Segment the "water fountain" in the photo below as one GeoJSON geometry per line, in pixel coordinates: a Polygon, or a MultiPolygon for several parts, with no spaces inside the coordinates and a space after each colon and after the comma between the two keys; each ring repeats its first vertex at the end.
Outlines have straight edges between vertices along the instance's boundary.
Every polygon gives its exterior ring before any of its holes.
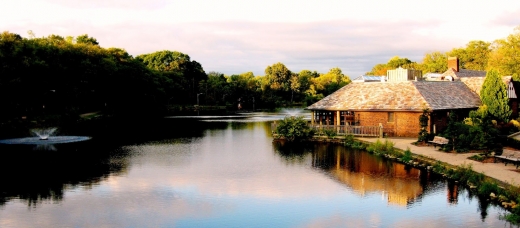
{"type": "Polygon", "coordinates": [[[32,129],[31,131],[34,135],[38,136],[40,140],[48,140],[49,136],[53,135],[56,132],[57,128],[53,127],[55,128],[50,128],[36,129],[32,129]]]}
{"type": "Polygon", "coordinates": [[[290,116],[295,116],[299,115],[303,113],[303,109],[301,108],[286,108],[282,109],[282,112],[285,113],[290,116]]]}
{"type": "Polygon", "coordinates": [[[14,144],[33,145],[46,145],[55,144],[70,143],[84,141],[91,139],[91,137],[85,136],[56,136],[57,128],[53,127],[54,128],[49,128],[31,129],[31,133],[36,136],[32,137],[17,138],[0,140],[0,144],[11,144],[16,145],[14,144]]]}

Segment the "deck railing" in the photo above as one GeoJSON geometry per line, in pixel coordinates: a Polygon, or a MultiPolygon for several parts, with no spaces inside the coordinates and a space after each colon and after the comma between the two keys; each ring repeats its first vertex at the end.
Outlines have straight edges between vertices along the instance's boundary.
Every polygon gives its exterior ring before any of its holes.
{"type": "MultiPolygon", "coordinates": [[[[363,126],[341,125],[340,126],[334,125],[311,125],[309,126],[316,131],[316,135],[327,135],[327,133],[331,131],[338,135],[346,135],[350,134],[355,136],[368,137],[382,137],[383,133],[383,129],[382,126],[363,126]]],[[[277,125],[276,123],[272,123],[271,126],[272,132],[275,133],[277,125]]]]}

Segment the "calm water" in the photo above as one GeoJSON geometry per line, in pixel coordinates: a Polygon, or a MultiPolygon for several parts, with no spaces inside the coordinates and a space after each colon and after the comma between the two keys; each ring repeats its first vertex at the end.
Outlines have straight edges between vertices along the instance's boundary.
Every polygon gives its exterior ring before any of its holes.
{"type": "Polygon", "coordinates": [[[1,145],[0,190],[0,227],[419,227],[510,227],[508,223],[497,218],[504,210],[477,198],[464,189],[420,170],[393,163],[365,152],[321,144],[299,145],[285,145],[274,143],[270,131],[270,121],[283,118],[283,114],[255,113],[236,118],[167,118],[162,121],[139,124],[104,124],[96,126],[97,131],[85,129],[94,138],[85,142],[42,147],[1,145]]]}

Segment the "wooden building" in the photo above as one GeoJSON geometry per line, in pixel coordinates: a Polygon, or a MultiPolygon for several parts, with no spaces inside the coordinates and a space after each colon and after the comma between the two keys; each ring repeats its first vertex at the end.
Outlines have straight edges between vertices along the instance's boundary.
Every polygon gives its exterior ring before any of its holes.
{"type": "MultiPolygon", "coordinates": [[[[420,129],[419,122],[419,117],[426,108],[430,111],[429,125],[427,130],[431,133],[443,132],[447,125],[449,112],[454,110],[466,117],[470,110],[475,110],[481,105],[480,92],[486,75],[486,71],[459,69],[459,60],[455,57],[448,57],[448,70],[440,75],[437,81],[416,81],[413,70],[401,69],[389,70],[387,82],[352,83],[306,108],[312,111],[311,124],[316,125],[324,125],[343,126],[347,125],[366,126],[382,126],[386,135],[391,136],[417,137],[420,129]]],[[[511,118],[518,118],[519,114],[518,90],[520,83],[513,80],[511,76],[506,76],[502,78],[507,87],[510,108],[513,110],[511,118]]]]}
{"type": "Polygon", "coordinates": [[[369,126],[382,126],[387,136],[417,137],[420,129],[419,122],[419,117],[425,109],[430,109],[429,132],[441,132],[447,125],[447,117],[451,109],[466,112],[477,109],[481,104],[479,96],[468,88],[462,81],[447,82],[407,81],[396,82],[351,83],[341,89],[306,108],[312,111],[311,120],[312,125],[327,125],[342,126],[346,125],[369,126]]]}

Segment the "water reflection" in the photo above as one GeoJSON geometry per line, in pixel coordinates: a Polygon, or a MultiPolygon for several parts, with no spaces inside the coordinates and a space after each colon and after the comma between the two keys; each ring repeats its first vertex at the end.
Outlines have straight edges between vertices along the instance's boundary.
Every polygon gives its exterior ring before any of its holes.
{"type": "Polygon", "coordinates": [[[299,145],[278,142],[273,144],[276,149],[285,160],[290,160],[294,159],[302,161],[306,153],[312,153],[312,166],[323,170],[334,179],[346,185],[359,195],[363,196],[369,193],[379,193],[385,198],[389,204],[403,206],[407,206],[415,202],[428,188],[423,185],[431,185],[431,173],[398,163],[392,162],[381,157],[375,156],[366,152],[357,150],[350,150],[342,146],[337,145],[333,146],[325,144],[299,145]]]}
{"type": "Polygon", "coordinates": [[[92,147],[87,143],[82,144],[60,145],[57,150],[33,150],[32,146],[20,146],[18,145],[0,146],[2,151],[1,158],[4,164],[0,165],[0,206],[15,198],[25,201],[28,206],[36,206],[47,200],[58,202],[62,200],[65,189],[73,189],[80,186],[86,188],[90,188],[98,184],[111,175],[118,175],[124,172],[128,164],[120,158],[125,156],[125,151],[121,150],[111,151],[100,150],[100,148],[92,147]]]}
{"type": "Polygon", "coordinates": [[[61,148],[46,152],[2,150],[1,158],[6,165],[0,168],[0,198],[3,202],[0,208],[0,226],[25,227],[104,227],[350,227],[414,227],[421,225],[436,227],[496,227],[503,224],[496,216],[499,210],[472,196],[463,188],[450,187],[455,191],[447,191],[447,183],[424,171],[398,164],[362,151],[348,150],[341,146],[329,146],[325,144],[273,144],[269,121],[246,122],[241,119],[228,121],[184,120],[171,118],[161,123],[107,125],[103,132],[93,132],[93,139],[81,147],[61,148]],[[25,204],[32,206],[28,211],[25,204]]]}

